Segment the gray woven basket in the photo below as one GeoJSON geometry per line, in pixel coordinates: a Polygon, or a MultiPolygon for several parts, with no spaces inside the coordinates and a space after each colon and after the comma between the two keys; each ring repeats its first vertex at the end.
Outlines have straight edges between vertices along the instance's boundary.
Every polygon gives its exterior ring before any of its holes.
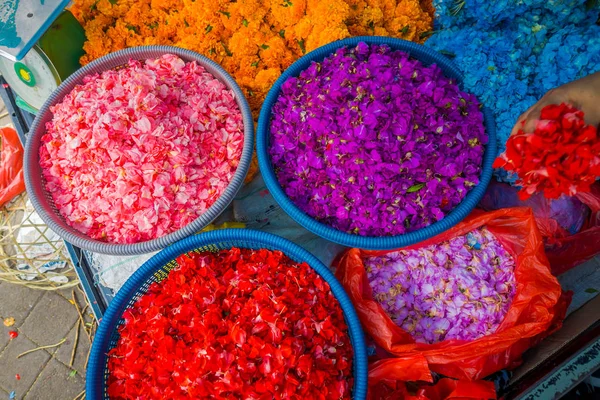
{"type": "Polygon", "coordinates": [[[65,240],[79,247],[93,252],[116,255],[134,255],[156,251],[193,234],[204,228],[217,218],[230,203],[242,185],[249,169],[253,151],[254,135],[254,125],[252,115],[246,99],[236,82],[224,69],[210,59],[191,51],[171,46],[142,46],[119,51],[95,60],[72,75],[58,87],[46,101],[34,121],[27,140],[24,163],[24,173],[27,192],[36,211],[48,226],[65,240]],[[52,118],[50,107],[58,103],[77,85],[82,83],[85,76],[124,66],[131,59],[142,60],[159,57],[168,53],[176,55],[187,62],[195,61],[234,92],[237,103],[242,113],[244,126],[244,145],[239,165],[232,180],[222,195],[209,209],[188,225],[172,233],[153,240],[131,244],[115,244],[92,239],[68,225],[58,211],[50,195],[46,190],[39,161],[39,152],[41,137],[46,133],[45,126],[52,118]]]}

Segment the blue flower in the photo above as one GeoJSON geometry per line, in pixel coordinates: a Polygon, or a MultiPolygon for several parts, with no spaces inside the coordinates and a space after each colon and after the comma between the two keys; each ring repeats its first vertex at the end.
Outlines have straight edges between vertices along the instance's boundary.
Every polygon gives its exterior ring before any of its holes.
{"type": "MultiPolygon", "coordinates": [[[[456,65],[460,68],[465,76],[464,89],[476,95],[480,101],[494,111],[499,153],[504,150],[506,141],[519,115],[530,107],[550,89],[600,70],[600,26],[595,25],[599,15],[599,8],[587,9],[585,0],[433,0],[436,11],[436,32],[425,44],[431,48],[452,54],[456,65]]],[[[516,177],[498,169],[495,174],[499,180],[513,183],[516,177]]]]}

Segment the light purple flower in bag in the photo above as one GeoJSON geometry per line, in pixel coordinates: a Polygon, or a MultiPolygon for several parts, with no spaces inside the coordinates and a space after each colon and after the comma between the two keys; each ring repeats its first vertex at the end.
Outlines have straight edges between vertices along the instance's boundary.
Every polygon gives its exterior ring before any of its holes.
{"type": "Polygon", "coordinates": [[[370,257],[365,260],[366,271],[374,296],[394,322],[413,335],[417,342],[432,343],[451,339],[472,340],[495,332],[506,315],[515,293],[516,285],[514,271],[515,263],[511,255],[487,229],[483,228],[439,244],[412,250],[403,250],[376,257],[370,257]]]}

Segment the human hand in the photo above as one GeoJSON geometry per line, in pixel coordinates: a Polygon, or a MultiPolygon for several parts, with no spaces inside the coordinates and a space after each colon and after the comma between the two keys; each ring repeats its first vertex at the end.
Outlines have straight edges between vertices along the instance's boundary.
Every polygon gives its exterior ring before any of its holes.
{"type": "Polygon", "coordinates": [[[600,71],[580,79],[566,84],[549,91],[535,104],[520,116],[512,130],[511,135],[516,134],[521,129],[525,132],[530,133],[534,131],[536,123],[539,119],[541,111],[544,107],[552,104],[559,105],[562,103],[567,103],[584,112],[585,121],[588,125],[592,125],[598,127],[600,124],[600,71]]]}

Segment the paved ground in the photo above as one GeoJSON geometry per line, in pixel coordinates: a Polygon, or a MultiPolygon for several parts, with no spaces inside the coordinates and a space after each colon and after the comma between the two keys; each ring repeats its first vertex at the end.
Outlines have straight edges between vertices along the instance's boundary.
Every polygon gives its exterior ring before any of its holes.
{"type": "MultiPolygon", "coordinates": [[[[3,320],[7,318],[15,318],[15,323],[10,328],[0,324],[0,399],[10,399],[13,391],[15,399],[40,400],[73,400],[84,391],[85,373],[85,366],[90,344],[87,333],[81,325],[79,315],[71,299],[73,294],[72,290],[43,292],[3,282],[0,285],[0,316],[3,320]],[[58,346],[41,349],[17,358],[22,353],[35,348],[54,345],[62,343],[58,346]],[[79,328],[78,342],[72,365],[71,360],[77,328],[79,328]],[[9,333],[12,329],[20,335],[10,340],[9,333]]],[[[84,295],[76,288],[75,295],[80,309],[86,308],[84,295]]],[[[92,319],[89,308],[84,313],[85,323],[89,323],[92,319]]]]}

